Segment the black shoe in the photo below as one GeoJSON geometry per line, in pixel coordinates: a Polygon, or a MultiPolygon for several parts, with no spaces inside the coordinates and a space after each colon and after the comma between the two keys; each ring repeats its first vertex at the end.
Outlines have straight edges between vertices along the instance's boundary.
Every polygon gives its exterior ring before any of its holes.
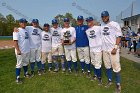
{"type": "Polygon", "coordinates": [[[34,77],[35,75],[34,71],[31,71],[31,77],[34,77]]]}
{"type": "Polygon", "coordinates": [[[48,71],[51,72],[52,72],[52,68],[49,68],[48,71]]]}
{"type": "Polygon", "coordinates": [[[20,78],[17,78],[16,81],[17,84],[22,84],[23,83],[20,78]]]}
{"type": "Polygon", "coordinates": [[[45,74],[46,74],[46,70],[44,69],[42,69],[42,73],[45,74]]]}
{"type": "Polygon", "coordinates": [[[26,78],[30,78],[30,74],[28,73],[23,76],[26,78]]]}
{"type": "Polygon", "coordinates": [[[82,69],[81,72],[81,76],[84,76],[86,72],[82,69]]]}
{"type": "Polygon", "coordinates": [[[100,78],[98,78],[98,85],[101,86],[102,84],[102,79],[100,78]]]}
{"type": "Polygon", "coordinates": [[[40,77],[41,74],[41,70],[38,70],[38,74],[40,77]]]}
{"type": "Polygon", "coordinates": [[[90,78],[91,77],[91,73],[89,72],[87,72],[87,78],[90,78]]]}
{"type": "Polygon", "coordinates": [[[95,74],[91,79],[91,81],[93,81],[97,80],[97,76],[95,74]]]}
{"type": "Polygon", "coordinates": [[[121,86],[120,85],[116,85],[116,92],[114,93],[121,93],[121,86]]]}
{"type": "Polygon", "coordinates": [[[79,71],[75,70],[75,76],[78,76],[78,72],[79,71]]]}
{"type": "Polygon", "coordinates": [[[80,72],[83,74],[87,73],[83,70],[80,72]]]}
{"type": "Polygon", "coordinates": [[[54,69],[54,71],[55,73],[59,71],[59,69],[54,69]]]}
{"type": "Polygon", "coordinates": [[[112,85],[112,81],[108,81],[105,87],[108,88],[112,85]]]}
{"type": "Polygon", "coordinates": [[[72,73],[71,69],[69,69],[68,72],[70,75],[72,73]]]}

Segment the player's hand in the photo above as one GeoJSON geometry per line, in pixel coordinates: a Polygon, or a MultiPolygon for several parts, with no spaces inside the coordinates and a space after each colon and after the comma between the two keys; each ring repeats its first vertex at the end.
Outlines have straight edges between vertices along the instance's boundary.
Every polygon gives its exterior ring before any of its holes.
{"type": "Polygon", "coordinates": [[[112,55],[115,55],[117,51],[118,50],[114,48],[111,52],[112,55]]]}
{"type": "Polygon", "coordinates": [[[17,55],[21,55],[21,51],[19,49],[17,52],[17,55]]]}
{"type": "Polygon", "coordinates": [[[19,29],[16,27],[14,27],[14,32],[19,32],[19,29]]]}

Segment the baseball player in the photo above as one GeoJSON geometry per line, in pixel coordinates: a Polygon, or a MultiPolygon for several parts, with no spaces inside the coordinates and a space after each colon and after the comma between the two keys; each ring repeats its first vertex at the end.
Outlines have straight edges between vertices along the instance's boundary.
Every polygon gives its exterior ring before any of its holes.
{"type": "Polygon", "coordinates": [[[102,43],[103,55],[103,59],[105,67],[106,67],[108,79],[108,83],[107,83],[106,87],[109,87],[112,83],[112,75],[111,71],[113,68],[114,73],[115,71],[116,79],[116,92],[119,93],[120,93],[121,89],[120,82],[120,73],[121,69],[120,60],[119,48],[119,44],[121,39],[122,34],[121,29],[118,23],[109,20],[109,15],[108,11],[104,11],[101,13],[101,17],[103,22],[101,25],[102,35],[102,41],[103,45],[102,43]]]}
{"type": "Polygon", "coordinates": [[[64,27],[61,31],[61,37],[62,43],[64,46],[65,53],[66,59],[68,62],[68,72],[71,73],[71,69],[72,61],[74,65],[74,69],[77,74],[77,64],[76,49],[75,41],[76,39],[76,32],[74,27],[70,27],[70,22],[69,18],[64,18],[64,27]]]}
{"type": "Polygon", "coordinates": [[[94,26],[94,19],[92,17],[88,17],[86,20],[89,28],[86,30],[86,33],[89,41],[90,51],[91,62],[94,67],[94,77],[93,75],[92,80],[93,80],[97,79],[95,78],[98,77],[98,81],[99,81],[98,85],[101,85],[102,83],[101,76],[101,72],[102,58],[102,46],[101,31],[101,27],[99,26],[94,26]]]}
{"type": "Polygon", "coordinates": [[[81,64],[82,72],[83,73],[85,73],[85,66],[84,68],[85,64],[86,62],[87,70],[88,74],[87,74],[89,78],[90,72],[90,65],[89,50],[89,42],[85,31],[88,29],[88,26],[83,24],[84,20],[83,16],[78,16],[77,19],[77,24],[79,24],[75,27],[76,33],[76,46],[78,54],[79,59],[81,64]]]}
{"type": "Polygon", "coordinates": [[[47,24],[44,24],[44,30],[45,31],[41,32],[41,56],[42,54],[41,58],[42,62],[41,60],[42,64],[42,72],[45,73],[45,69],[46,57],[48,59],[49,69],[50,69],[53,67],[49,64],[52,64],[52,55],[51,51],[52,43],[52,39],[51,41],[52,36],[49,30],[50,27],[49,24],[45,23],[47,24]]]}
{"type": "Polygon", "coordinates": [[[30,60],[31,74],[32,78],[34,75],[34,70],[35,62],[37,62],[38,71],[38,75],[41,75],[41,33],[42,31],[39,27],[39,23],[38,19],[33,19],[32,22],[32,26],[27,26],[26,28],[29,32],[30,47],[30,60]]]}
{"type": "Polygon", "coordinates": [[[55,63],[55,67],[54,72],[58,72],[59,68],[58,61],[59,57],[61,59],[62,71],[63,72],[65,72],[65,59],[64,52],[61,40],[61,32],[62,28],[60,27],[58,27],[58,20],[57,19],[53,19],[52,22],[52,26],[53,26],[50,31],[51,31],[52,37],[52,54],[53,62],[55,63]]]}
{"type": "Polygon", "coordinates": [[[27,20],[23,18],[19,20],[19,25],[20,27],[18,28],[18,32],[13,32],[13,37],[15,48],[15,53],[17,61],[16,68],[16,80],[17,84],[23,83],[22,82],[20,78],[20,73],[22,66],[24,70],[24,77],[29,77],[28,71],[28,67],[27,67],[29,63],[30,48],[29,43],[29,38],[28,31],[25,29],[27,21],[25,21],[27,20]]]}

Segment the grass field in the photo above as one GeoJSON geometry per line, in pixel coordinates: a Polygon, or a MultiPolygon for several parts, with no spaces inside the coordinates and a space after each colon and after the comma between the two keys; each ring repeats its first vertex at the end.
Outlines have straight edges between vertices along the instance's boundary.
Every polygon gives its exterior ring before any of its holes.
{"type": "MultiPolygon", "coordinates": [[[[14,49],[10,49],[8,50],[0,50],[0,93],[114,93],[115,85],[115,83],[113,83],[113,86],[107,89],[104,86],[107,81],[107,80],[104,68],[103,71],[103,75],[102,73],[103,79],[103,86],[98,86],[97,80],[93,82],[89,80],[86,76],[82,76],[78,75],[77,78],[74,74],[68,75],[64,74],[60,72],[58,73],[50,73],[48,72],[44,75],[40,76],[36,75],[36,76],[30,79],[23,78],[24,83],[21,85],[17,85],[15,82],[15,67],[16,61],[14,53],[14,49]]],[[[121,58],[122,69],[121,73],[122,79],[122,93],[140,93],[140,64],[138,64],[124,58],[121,58]]],[[[23,71],[22,69],[21,77],[23,77],[23,71]]]]}

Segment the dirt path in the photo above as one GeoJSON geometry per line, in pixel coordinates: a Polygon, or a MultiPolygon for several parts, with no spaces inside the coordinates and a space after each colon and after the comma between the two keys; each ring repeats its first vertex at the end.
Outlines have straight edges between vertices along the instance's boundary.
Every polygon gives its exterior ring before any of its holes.
{"type": "Polygon", "coordinates": [[[14,48],[13,41],[14,40],[0,40],[0,49],[5,49],[14,48]]]}

